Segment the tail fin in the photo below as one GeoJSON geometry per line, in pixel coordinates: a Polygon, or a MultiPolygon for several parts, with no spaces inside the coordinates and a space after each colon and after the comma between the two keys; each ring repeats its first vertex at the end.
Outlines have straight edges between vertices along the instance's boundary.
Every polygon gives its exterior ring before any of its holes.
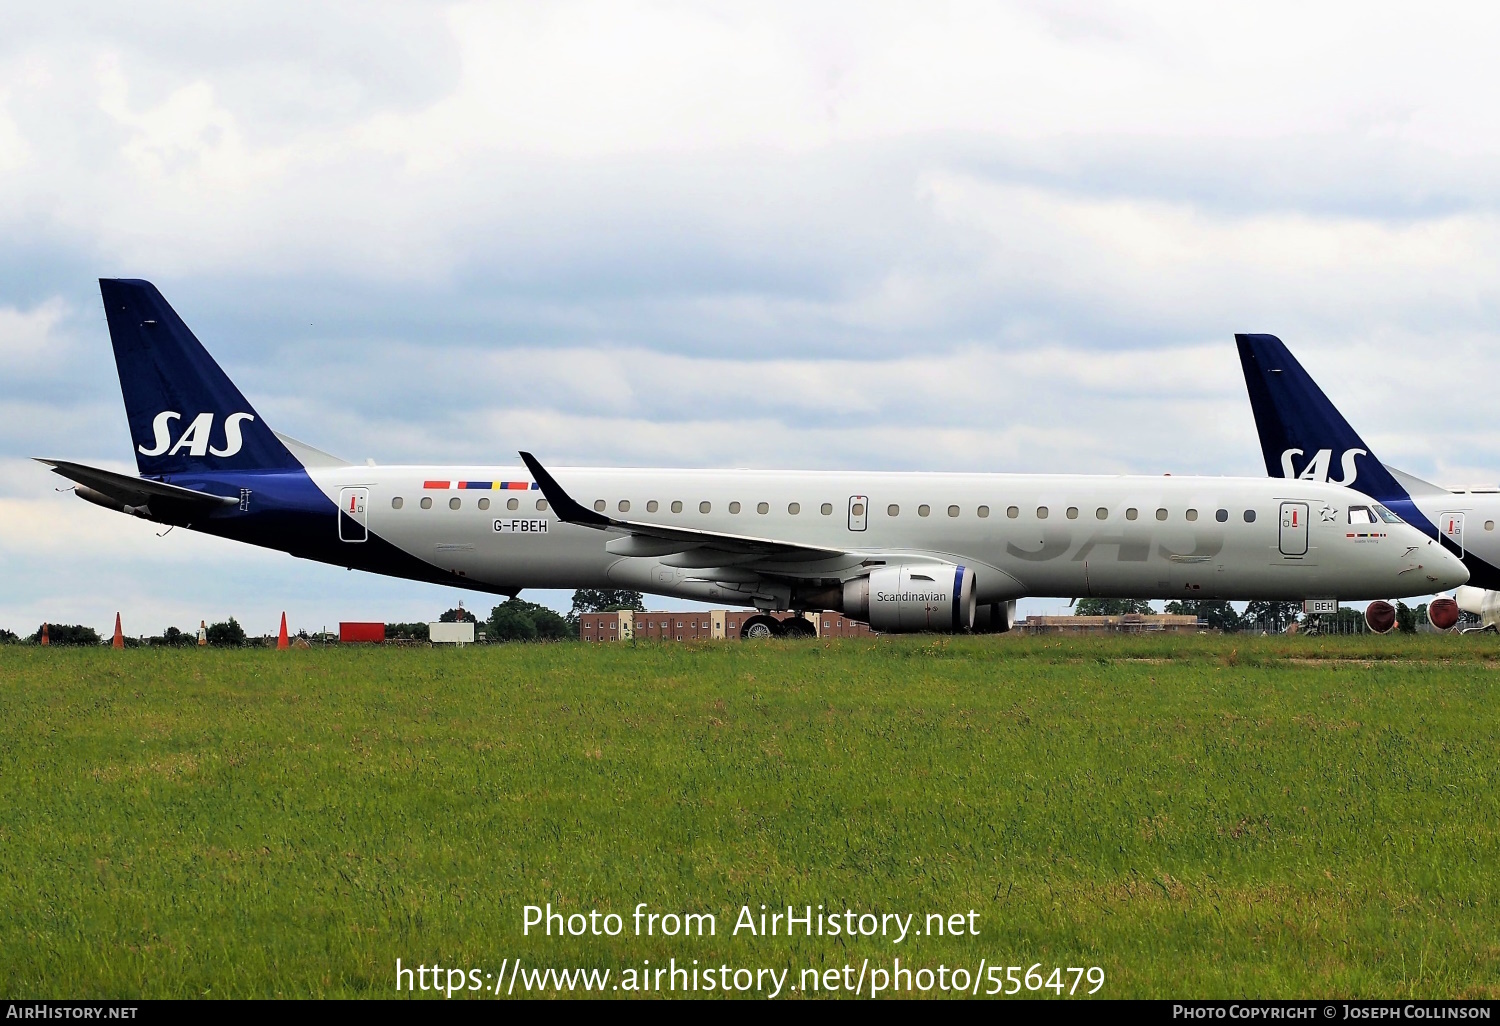
{"type": "Polygon", "coordinates": [[[1277,337],[1265,334],[1236,334],[1235,338],[1269,476],[1329,481],[1353,487],[1387,505],[1410,497],[1277,337]]]}
{"type": "Polygon", "coordinates": [[[139,470],[144,477],[213,470],[291,469],[301,467],[153,285],[143,280],[100,279],[100,286],[139,470]]]}

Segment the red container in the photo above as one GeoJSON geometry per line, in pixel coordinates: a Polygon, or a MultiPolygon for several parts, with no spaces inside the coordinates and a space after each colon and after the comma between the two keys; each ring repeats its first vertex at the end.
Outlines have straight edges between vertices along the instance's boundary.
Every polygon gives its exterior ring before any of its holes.
{"type": "Polygon", "coordinates": [[[341,643],[382,643],[385,639],[385,626],[383,622],[372,623],[364,622],[339,622],[339,639],[341,643]]]}

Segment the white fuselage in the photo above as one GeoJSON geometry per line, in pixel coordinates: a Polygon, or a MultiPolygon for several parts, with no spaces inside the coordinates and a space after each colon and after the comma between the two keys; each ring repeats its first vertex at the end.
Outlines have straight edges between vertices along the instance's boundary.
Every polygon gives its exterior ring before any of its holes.
{"type": "Polygon", "coordinates": [[[1459,490],[1443,493],[1420,493],[1412,496],[1412,501],[1440,532],[1462,554],[1471,554],[1494,566],[1500,566],[1500,532],[1496,529],[1500,518],[1500,489],[1488,490],[1459,490]]]}
{"type": "Polygon", "coordinates": [[[1397,521],[1351,530],[1344,513],[1349,504],[1369,505],[1368,498],[1339,486],[1312,481],[1247,478],[570,468],[552,472],[576,502],[616,518],[654,525],[842,550],[844,555],[799,562],[694,560],[691,552],[628,555],[619,533],[559,522],[524,470],[491,467],[341,466],[308,468],[313,481],[341,509],[357,508],[371,533],[469,584],[493,589],[619,587],[706,601],[772,606],[788,598],[767,581],[851,579],[879,562],[952,562],[973,568],[978,602],[1001,602],[1023,596],[1084,597],[1361,600],[1433,593],[1465,582],[1463,564],[1419,531],[1397,521]]]}

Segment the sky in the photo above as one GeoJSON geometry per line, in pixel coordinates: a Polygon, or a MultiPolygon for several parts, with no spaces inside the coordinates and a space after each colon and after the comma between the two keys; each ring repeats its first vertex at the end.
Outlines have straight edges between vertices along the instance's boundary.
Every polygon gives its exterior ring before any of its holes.
{"type": "MultiPolygon", "coordinates": [[[[321,566],[112,514],[80,501],[30,457],[59,457],[135,472],[96,279],[139,276],[155,282],[273,427],[351,460],[508,463],[522,447],[557,465],[1263,474],[1232,337],[1237,330],[1280,334],[1385,461],[1450,486],[1497,481],[1500,281],[1500,8],[1483,4],[1129,3],[478,3],[0,3],[0,590],[0,627],[29,632],[44,620],[111,627],[117,609],[132,635],[235,616],[253,633],[363,619],[428,620],[461,598],[484,614],[491,598],[321,566]]],[[[566,593],[522,595],[567,608],[566,593]]]]}

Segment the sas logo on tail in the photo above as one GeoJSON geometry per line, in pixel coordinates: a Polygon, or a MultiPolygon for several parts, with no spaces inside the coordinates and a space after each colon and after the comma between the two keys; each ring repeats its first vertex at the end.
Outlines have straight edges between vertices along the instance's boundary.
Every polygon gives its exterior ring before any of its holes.
{"type": "Polygon", "coordinates": [[[224,420],[224,448],[212,447],[210,437],[215,416],[212,412],[198,414],[174,442],[171,435],[172,421],[182,419],[182,415],[174,411],[164,411],[155,416],[153,423],[154,445],[150,448],[138,445],[138,452],[145,456],[173,456],[186,449],[191,456],[198,457],[209,455],[220,457],[233,456],[241,450],[243,444],[241,422],[255,420],[253,415],[241,412],[231,414],[224,420]]]}
{"type": "Polygon", "coordinates": [[[1330,480],[1329,473],[1332,456],[1332,449],[1319,449],[1298,473],[1294,464],[1294,457],[1304,456],[1304,449],[1292,448],[1284,451],[1281,455],[1282,474],[1284,478],[1318,481],[1347,486],[1352,485],[1357,476],[1356,457],[1369,455],[1365,450],[1356,448],[1344,451],[1341,455],[1342,480],[1330,480]]]}

